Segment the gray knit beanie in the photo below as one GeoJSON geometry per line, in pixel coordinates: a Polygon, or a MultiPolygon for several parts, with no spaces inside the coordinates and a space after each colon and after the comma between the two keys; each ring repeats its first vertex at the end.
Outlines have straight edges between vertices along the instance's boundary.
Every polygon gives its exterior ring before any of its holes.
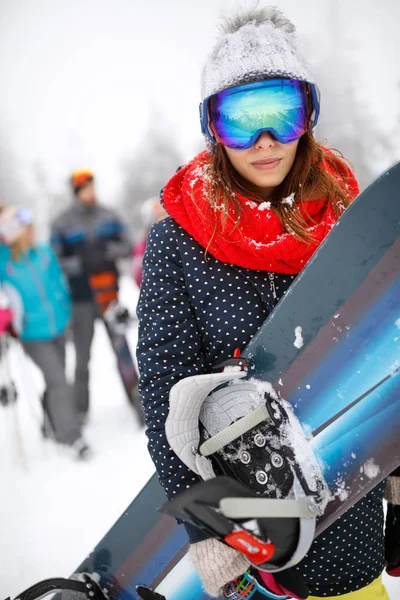
{"type": "Polygon", "coordinates": [[[269,6],[264,8],[256,8],[244,10],[231,19],[226,19],[222,30],[222,34],[217,41],[203,68],[201,79],[201,96],[204,101],[206,97],[233,86],[262,80],[275,77],[297,79],[312,82],[312,77],[302,55],[296,33],[295,27],[289,19],[276,7],[269,6]]]}

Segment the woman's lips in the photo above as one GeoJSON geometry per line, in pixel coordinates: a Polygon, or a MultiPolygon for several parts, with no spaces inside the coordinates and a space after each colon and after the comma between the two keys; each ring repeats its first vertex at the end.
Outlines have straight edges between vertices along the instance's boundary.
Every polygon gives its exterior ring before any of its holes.
{"type": "Polygon", "coordinates": [[[276,159],[265,159],[257,161],[251,163],[256,169],[263,170],[271,170],[275,168],[280,164],[281,160],[280,158],[276,159]]]}

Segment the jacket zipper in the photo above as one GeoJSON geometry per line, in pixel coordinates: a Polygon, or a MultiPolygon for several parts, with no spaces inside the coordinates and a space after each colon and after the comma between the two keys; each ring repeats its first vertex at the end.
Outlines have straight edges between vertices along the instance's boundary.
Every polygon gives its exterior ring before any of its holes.
{"type": "Polygon", "coordinates": [[[274,300],[277,301],[277,295],[276,291],[275,282],[274,281],[275,277],[274,273],[268,273],[268,275],[270,283],[270,288],[272,292],[274,300]]]}
{"type": "Polygon", "coordinates": [[[50,331],[53,331],[53,335],[57,337],[57,331],[55,318],[54,311],[49,301],[44,287],[42,283],[39,275],[34,265],[29,256],[28,255],[27,260],[29,269],[33,275],[33,276],[36,281],[40,296],[41,296],[45,305],[47,305],[47,310],[49,321],[50,331]]]}

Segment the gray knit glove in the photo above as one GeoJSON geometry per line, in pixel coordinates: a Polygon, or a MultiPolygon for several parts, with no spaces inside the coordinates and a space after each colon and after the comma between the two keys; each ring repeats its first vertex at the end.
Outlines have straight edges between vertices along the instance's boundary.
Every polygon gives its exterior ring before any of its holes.
{"type": "Polygon", "coordinates": [[[385,496],[388,503],[387,507],[385,533],[385,554],[387,566],[387,573],[392,576],[396,577],[400,577],[400,466],[388,477],[386,485],[385,496]]]}
{"type": "Polygon", "coordinates": [[[400,467],[394,471],[388,478],[386,484],[385,495],[385,499],[390,503],[394,505],[400,505],[400,467]]]}
{"type": "Polygon", "coordinates": [[[242,554],[234,549],[213,538],[210,538],[191,545],[189,551],[189,555],[194,567],[201,579],[206,592],[213,597],[218,597],[224,585],[230,581],[238,577],[247,571],[250,566],[249,560],[242,554]]]}

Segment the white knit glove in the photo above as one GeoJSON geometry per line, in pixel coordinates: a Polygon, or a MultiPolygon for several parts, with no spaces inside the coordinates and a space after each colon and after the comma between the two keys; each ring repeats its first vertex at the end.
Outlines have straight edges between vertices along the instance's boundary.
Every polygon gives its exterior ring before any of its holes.
{"type": "Polygon", "coordinates": [[[243,554],[232,548],[213,538],[210,538],[191,545],[189,551],[189,555],[195,569],[198,573],[202,581],[206,592],[213,597],[218,597],[224,585],[246,572],[250,566],[250,562],[243,554]]]}

